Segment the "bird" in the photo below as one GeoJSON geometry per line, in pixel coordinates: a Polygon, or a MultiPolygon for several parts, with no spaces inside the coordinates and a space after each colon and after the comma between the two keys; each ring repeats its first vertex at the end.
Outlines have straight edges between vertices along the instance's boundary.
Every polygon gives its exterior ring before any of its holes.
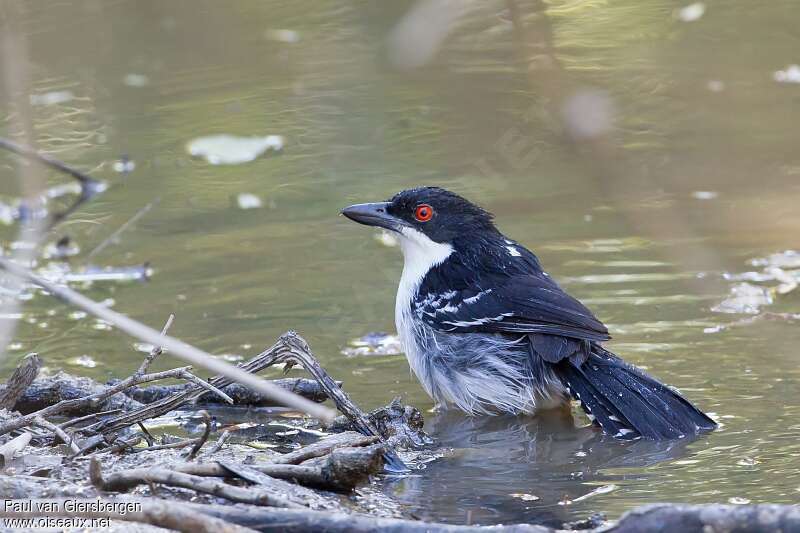
{"type": "Polygon", "coordinates": [[[544,410],[569,407],[576,400],[592,423],[619,440],[667,440],[693,437],[715,428],[717,423],[676,391],[603,347],[610,337],[607,327],[577,299],[567,294],[542,266],[538,257],[518,242],[498,231],[492,214],[458,194],[439,187],[424,186],[401,191],[387,201],[351,205],[340,212],[350,220],[396,233],[404,260],[395,303],[395,324],[410,367],[438,409],[458,409],[470,415],[533,415],[544,410]]]}

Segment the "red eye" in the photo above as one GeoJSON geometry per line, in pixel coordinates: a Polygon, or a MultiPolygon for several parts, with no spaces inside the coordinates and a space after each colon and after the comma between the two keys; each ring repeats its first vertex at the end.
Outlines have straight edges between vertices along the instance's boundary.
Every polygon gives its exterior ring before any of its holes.
{"type": "Polygon", "coordinates": [[[417,221],[423,222],[427,222],[432,218],[433,214],[433,209],[430,205],[426,204],[421,204],[416,207],[414,215],[417,221]]]}

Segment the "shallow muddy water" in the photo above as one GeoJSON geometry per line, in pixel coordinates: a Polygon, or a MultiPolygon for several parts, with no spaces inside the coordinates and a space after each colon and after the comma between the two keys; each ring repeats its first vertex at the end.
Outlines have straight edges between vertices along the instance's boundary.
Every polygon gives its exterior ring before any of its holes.
{"type": "MultiPolygon", "coordinates": [[[[71,218],[52,239],[68,234],[82,249],[73,266],[84,266],[86,254],[146,205],[159,200],[131,229],[92,258],[94,265],[152,265],[150,282],[75,284],[95,300],[112,299],[114,308],[158,328],[174,312],[173,335],[234,361],[268,346],[286,329],[299,330],[331,373],[364,408],[383,405],[396,395],[427,412],[433,405],[416,383],[402,355],[347,357],[341,351],[353,337],[393,329],[394,295],[402,264],[399,251],[380,242],[374,233],[337,215],[349,203],[384,199],[405,187],[433,183],[456,190],[495,212],[500,230],[537,252],[549,272],[607,323],[614,338],[608,347],[679,389],[723,424],[719,430],[690,443],[618,443],[562,419],[470,418],[426,412],[427,428],[442,446],[442,457],[406,477],[391,479],[383,490],[416,516],[455,523],[561,523],[604,510],[611,518],[638,504],[661,502],[797,503],[800,498],[800,331],[797,323],[779,314],[725,328],[750,315],[714,312],[735,283],[723,274],[763,270],[748,261],[800,246],[800,87],[788,66],[800,62],[799,9],[795,0],[703,2],[702,7],[669,0],[551,1],[543,13],[539,2],[436,2],[365,2],[65,1],[29,1],[18,26],[29,41],[35,134],[40,148],[110,182],[111,189],[71,218]],[[283,147],[247,162],[218,166],[188,153],[186,144],[200,136],[283,136],[283,147]],[[118,172],[124,155],[136,166],[126,175],[118,172]]],[[[103,378],[129,375],[144,355],[131,339],[38,293],[25,305],[23,321],[4,370],[29,351],[39,352],[51,368],[103,378]]],[[[800,291],[793,291],[758,309],[762,313],[800,313],[800,291]]],[[[8,203],[16,194],[12,159],[0,154],[0,195],[8,203]]],[[[0,226],[4,245],[14,238],[16,226],[0,226]]],[[[65,179],[48,172],[53,186],[65,179]]]]}

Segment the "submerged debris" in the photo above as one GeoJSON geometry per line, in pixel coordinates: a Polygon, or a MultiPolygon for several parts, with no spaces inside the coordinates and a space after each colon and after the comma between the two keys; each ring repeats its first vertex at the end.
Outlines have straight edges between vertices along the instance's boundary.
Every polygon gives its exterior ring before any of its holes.
{"type": "Polygon", "coordinates": [[[231,165],[251,162],[260,156],[268,150],[281,151],[284,145],[284,137],[277,135],[270,135],[262,137],[243,137],[226,134],[206,136],[194,139],[187,144],[187,150],[190,155],[197,157],[202,157],[209,163],[213,165],[231,165]]]}
{"type": "Polygon", "coordinates": [[[398,336],[389,334],[384,332],[371,332],[359,338],[351,340],[341,353],[349,357],[366,356],[376,356],[399,355],[404,353],[398,336]]]}
{"type": "Polygon", "coordinates": [[[705,14],[706,8],[705,4],[702,2],[696,2],[679,9],[676,13],[676,18],[684,22],[693,22],[699,20],[705,14]]]}
{"type": "Polygon", "coordinates": [[[761,271],[748,271],[740,273],[723,273],[723,279],[736,282],[731,286],[729,296],[710,309],[719,313],[743,314],[754,315],[726,325],[722,324],[703,329],[705,333],[716,333],[737,326],[749,325],[762,318],[796,321],[800,314],[786,313],[764,312],[762,308],[773,304],[777,296],[785,295],[795,290],[800,283],[800,252],[788,250],[748,261],[752,266],[761,267],[761,271]]]}
{"type": "Polygon", "coordinates": [[[800,83],[800,65],[795,64],[791,64],[784,70],[778,70],[773,73],[773,77],[774,81],[781,83],[800,83]]]}
{"type": "Polygon", "coordinates": [[[739,283],[731,287],[729,296],[724,300],[711,308],[712,311],[720,313],[735,313],[758,314],[762,306],[773,304],[772,292],[770,288],[756,285],[749,283],[739,283]]]}
{"type": "Polygon", "coordinates": [[[263,203],[261,199],[257,196],[253,194],[249,193],[241,193],[237,195],[236,200],[239,209],[246,210],[251,209],[255,209],[263,207],[263,203]]]}

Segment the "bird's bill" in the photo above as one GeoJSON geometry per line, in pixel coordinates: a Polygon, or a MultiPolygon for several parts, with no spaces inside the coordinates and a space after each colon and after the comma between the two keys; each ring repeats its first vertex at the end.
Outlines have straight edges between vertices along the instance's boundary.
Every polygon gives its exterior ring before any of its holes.
{"type": "Polygon", "coordinates": [[[387,210],[389,202],[377,202],[351,205],[340,212],[348,218],[358,223],[370,226],[374,226],[383,228],[400,233],[401,228],[408,225],[406,222],[389,214],[387,210]]]}

